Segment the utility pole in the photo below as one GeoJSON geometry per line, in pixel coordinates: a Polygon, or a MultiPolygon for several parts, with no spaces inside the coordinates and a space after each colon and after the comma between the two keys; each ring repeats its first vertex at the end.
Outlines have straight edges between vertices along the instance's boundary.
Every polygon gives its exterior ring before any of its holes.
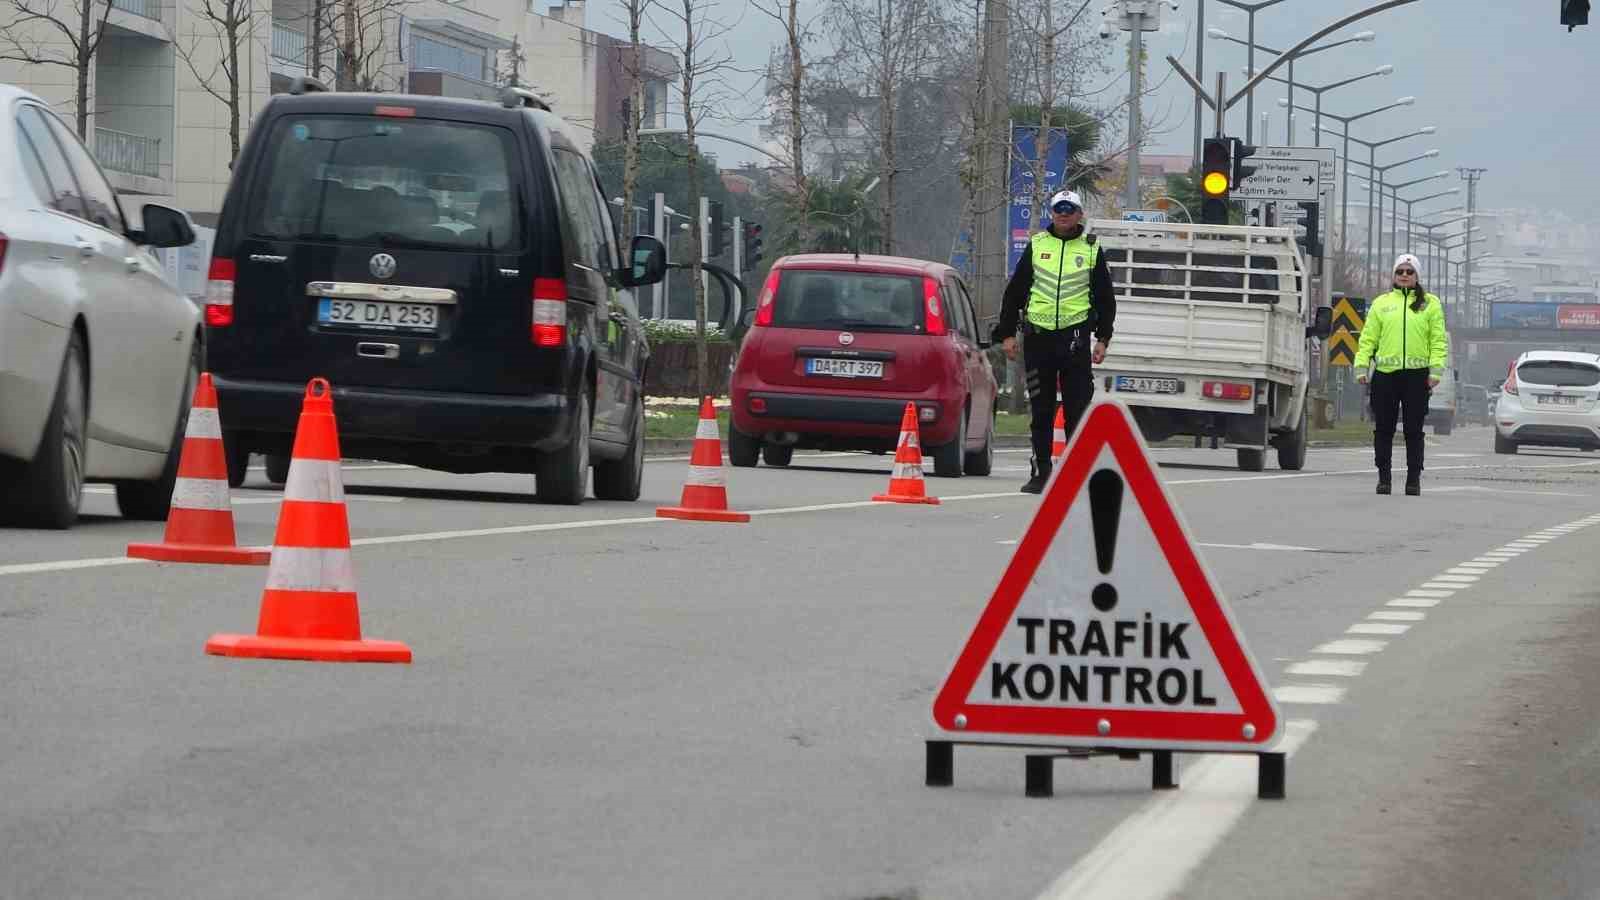
{"type": "MultiPolygon", "coordinates": [[[[1117,27],[1129,32],[1130,110],[1127,184],[1124,209],[1139,209],[1143,205],[1139,182],[1139,150],[1142,139],[1141,104],[1142,84],[1143,32],[1160,30],[1161,24],[1161,8],[1170,4],[1173,9],[1177,8],[1176,0],[1120,0],[1104,11],[1105,18],[1115,17],[1117,27]]],[[[1102,28],[1102,36],[1109,36],[1109,21],[1102,28]]]]}
{"type": "Polygon", "coordinates": [[[1475,204],[1477,182],[1487,170],[1486,168],[1459,167],[1458,171],[1460,175],[1468,184],[1468,192],[1466,238],[1462,283],[1462,295],[1468,323],[1475,325],[1479,324],[1471,298],[1471,275],[1473,230],[1476,209],[1475,204]]]}
{"type": "Polygon", "coordinates": [[[980,319],[997,315],[1006,276],[1005,266],[1009,236],[1007,226],[1009,192],[1007,162],[1011,137],[1008,126],[1008,0],[984,0],[984,16],[981,81],[979,100],[981,121],[977,136],[979,188],[974,226],[973,250],[975,255],[980,319]]]}
{"type": "MultiPolygon", "coordinates": [[[[1203,61],[1205,40],[1197,36],[1206,34],[1205,25],[1205,0],[1196,0],[1196,25],[1193,33],[1197,35],[1196,44],[1195,70],[1193,74],[1194,80],[1203,84],[1204,78],[1203,61]]],[[[1194,165],[1198,166],[1201,158],[1202,142],[1202,128],[1203,102],[1201,97],[1197,92],[1194,103],[1194,151],[1193,155],[1194,165]]]]}

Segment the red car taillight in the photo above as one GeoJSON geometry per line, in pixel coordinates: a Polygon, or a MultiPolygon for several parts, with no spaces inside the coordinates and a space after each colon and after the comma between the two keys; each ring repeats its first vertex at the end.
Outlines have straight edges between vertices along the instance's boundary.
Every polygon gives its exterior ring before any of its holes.
{"type": "Polygon", "coordinates": [[[1508,371],[1508,376],[1502,388],[1504,394],[1518,396],[1518,390],[1516,374],[1516,363],[1512,362],[1508,371]]]}
{"type": "Polygon", "coordinates": [[[8,244],[8,240],[4,234],[0,232],[0,273],[3,273],[6,254],[8,244]]]}
{"type": "Polygon", "coordinates": [[[926,332],[930,335],[946,335],[946,324],[940,299],[938,282],[934,278],[925,276],[923,280],[925,303],[926,325],[926,332]]]}
{"type": "Polygon", "coordinates": [[[775,304],[775,297],[780,281],[780,270],[774,267],[769,273],[758,299],[756,313],[752,326],[768,327],[773,323],[775,304]]]}
{"type": "Polygon", "coordinates": [[[565,342],[567,326],[567,293],[564,281],[558,278],[536,278],[533,286],[531,340],[535,346],[546,347],[560,346],[565,342]]]}
{"type": "Polygon", "coordinates": [[[209,269],[205,314],[206,324],[210,327],[230,327],[234,320],[234,292],[236,277],[236,265],[234,260],[229,258],[212,258],[209,269]]]}

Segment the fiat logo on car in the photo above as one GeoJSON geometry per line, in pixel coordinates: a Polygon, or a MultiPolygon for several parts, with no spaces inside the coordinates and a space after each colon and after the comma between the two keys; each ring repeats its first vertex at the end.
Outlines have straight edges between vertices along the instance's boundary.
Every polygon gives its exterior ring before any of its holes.
{"type": "Polygon", "coordinates": [[[855,339],[853,334],[849,332],[841,332],[838,336],[839,344],[847,346],[853,344],[855,339]]]}
{"type": "Polygon", "coordinates": [[[398,264],[392,255],[385,253],[380,253],[373,256],[369,263],[369,268],[374,277],[388,279],[395,274],[398,264]]]}

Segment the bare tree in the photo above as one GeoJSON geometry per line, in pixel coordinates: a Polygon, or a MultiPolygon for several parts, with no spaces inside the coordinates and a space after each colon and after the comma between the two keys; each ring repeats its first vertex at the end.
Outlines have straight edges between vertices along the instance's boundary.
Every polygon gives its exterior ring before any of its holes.
{"type": "Polygon", "coordinates": [[[624,65],[629,100],[624,118],[624,160],[622,194],[622,224],[625,242],[640,230],[636,221],[635,197],[638,187],[641,154],[640,145],[640,132],[645,112],[644,46],[641,39],[641,32],[646,14],[654,0],[624,0],[628,20],[629,38],[624,65]]]}
{"type": "Polygon", "coordinates": [[[199,0],[198,4],[190,4],[189,11],[196,21],[196,35],[185,44],[175,32],[169,32],[175,51],[192,73],[203,90],[225,106],[229,114],[230,162],[237,158],[241,144],[241,126],[245,117],[240,90],[250,72],[241,69],[241,50],[254,36],[258,19],[254,0],[199,0]],[[214,42],[213,53],[200,48],[214,42]],[[201,29],[209,30],[209,36],[199,33],[201,29]]]}
{"type": "Polygon", "coordinates": [[[683,35],[682,42],[674,45],[681,61],[678,88],[685,126],[689,190],[689,213],[697,222],[690,230],[691,283],[695,297],[696,327],[696,383],[700,396],[708,394],[711,383],[706,337],[707,311],[704,276],[700,258],[707,224],[698,213],[702,191],[699,150],[696,138],[697,127],[727,106],[731,93],[724,76],[735,68],[724,40],[738,23],[736,19],[722,15],[715,0],[675,0],[669,5],[664,1],[661,6],[683,35]]]}
{"type": "Polygon", "coordinates": [[[789,146],[791,189],[788,204],[796,231],[795,240],[800,247],[809,246],[811,238],[810,210],[811,206],[804,154],[807,129],[805,123],[807,67],[803,48],[810,36],[808,25],[801,22],[799,15],[799,0],[766,0],[754,4],[754,8],[784,25],[786,36],[781,63],[768,66],[768,81],[782,80],[776,92],[777,114],[786,119],[784,128],[789,146]]]}
{"type": "Polygon", "coordinates": [[[1034,158],[1031,164],[1034,195],[1030,210],[1029,231],[1036,229],[1048,192],[1055,184],[1066,186],[1069,173],[1061,172],[1059,181],[1051,181],[1046,172],[1048,151],[1060,112],[1078,109],[1085,105],[1082,96],[1088,77],[1107,72],[1104,44],[1098,40],[1084,14],[1091,0],[1061,8],[1061,3],[1050,0],[1013,0],[1013,33],[1020,37],[1019,45],[1028,51],[1014,56],[1013,95],[1038,103],[1037,131],[1034,158]]]}
{"type": "Polygon", "coordinates": [[[895,213],[899,177],[903,171],[896,135],[899,93],[907,84],[926,77],[944,23],[936,13],[941,6],[930,0],[832,0],[830,27],[834,43],[841,53],[843,66],[853,82],[864,86],[875,94],[876,106],[873,123],[881,189],[885,252],[894,254],[896,242],[895,213]]]}
{"type": "Polygon", "coordinates": [[[71,0],[64,4],[56,0],[0,0],[14,12],[10,20],[0,27],[0,59],[39,65],[61,66],[75,70],[76,130],[87,141],[90,96],[89,82],[96,55],[104,38],[111,7],[109,2],[96,11],[94,0],[71,0]]]}
{"type": "Polygon", "coordinates": [[[343,3],[325,2],[321,6],[325,18],[321,30],[336,36],[335,55],[337,62],[337,89],[341,91],[385,91],[400,88],[400,80],[385,71],[396,51],[391,39],[397,44],[399,39],[399,25],[411,4],[410,0],[343,0],[343,3]]]}
{"type": "Polygon", "coordinates": [[[511,46],[500,52],[504,53],[504,63],[496,67],[496,82],[503,87],[523,87],[522,68],[526,62],[526,55],[520,43],[520,35],[514,35],[511,46]]]}

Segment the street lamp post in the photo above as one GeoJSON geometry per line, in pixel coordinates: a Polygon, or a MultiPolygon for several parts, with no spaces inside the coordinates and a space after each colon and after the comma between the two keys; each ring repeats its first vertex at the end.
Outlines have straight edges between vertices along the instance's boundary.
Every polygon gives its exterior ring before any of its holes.
{"type": "MultiPolygon", "coordinates": [[[[1450,173],[1446,171],[1440,171],[1427,176],[1401,183],[1392,186],[1394,199],[1398,200],[1398,193],[1401,189],[1436,179],[1449,177],[1450,173]]],[[[1397,255],[1398,239],[1398,216],[1395,209],[1391,209],[1390,255],[1397,255]]],[[[1379,198],[1380,206],[1382,201],[1382,186],[1381,182],[1384,172],[1380,170],[1379,198]]],[[[1381,226],[1380,221],[1379,232],[1380,237],[1379,254],[1382,261],[1381,226]]],[[[1423,158],[1428,158],[1429,153],[1406,162],[1413,162],[1423,158]]]]}
{"type": "MultiPolygon", "coordinates": [[[[1322,114],[1341,123],[1344,143],[1343,154],[1346,161],[1344,167],[1341,204],[1341,252],[1347,251],[1347,224],[1350,147],[1352,141],[1368,147],[1371,164],[1375,165],[1375,150],[1379,146],[1416,136],[1435,133],[1436,126],[1425,126],[1419,130],[1382,141],[1370,143],[1350,135],[1350,127],[1353,122],[1377,113],[1402,106],[1409,106],[1415,104],[1415,97],[1401,97],[1393,103],[1353,116],[1340,116],[1329,113],[1322,114]]],[[[1371,210],[1369,206],[1369,238],[1372,226],[1371,210]]]]}
{"type": "MultiPolygon", "coordinates": [[[[1294,78],[1295,60],[1352,43],[1371,42],[1377,37],[1374,31],[1362,31],[1351,37],[1306,49],[1294,54],[1287,59],[1287,79],[1279,79],[1269,76],[1269,80],[1275,80],[1287,84],[1289,89],[1289,101],[1292,105],[1295,85],[1294,78]]],[[[1245,45],[1251,50],[1250,66],[1246,70],[1246,78],[1254,77],[1253,52],[1258,49],[1279,57],[1283,56],[1285,52],[1234,37],[1221,29],[1213,28],[1206,31],[1209,37],[1245,45]]],[[[1291,111],[1290,123],[1286,127],[1286,138],[1288,146],[1293,146],[1292,117],[1291,111]]]]}
{"type": "MultiPolygon", "coordinates": [[[[1389,170],[1425,159],[1437,157],[1441,151],[1434,149],[1419,155],[1382,166],[1367,164],[1369,181],[1367,186],[1369,190],[1376,184],[1377,214],[1377,243],[1375,259],[1380,263],[1384,257],[1382,239],[1383,196],[1384,180],[1389,170]]],[[[1395,247],[1395,242],[1391,240],[1391,249],[1395,247]]]]}
{"type": "Polygon", "coordinates": [[[1417,239],[1435,246],[1435,251],[1427,254],[1428,276],[1429,281],[1433,281],[1434,269],[1434,262],[1436,258],[1436,248],[1440,239],[1436,238],[1434,232],[1441,228],[1472,219],[1472,215],[1463,215],[1433,223],[1413,222],[1413,226],[1421,233],[1416,234],[1417,239]]]}
{"type": "MultiPolygon", "coordinates": [[[[1415,204],[1459,193],[1459,188],[1455,188],[1422,197],[1408,199],[1400,197],[1397,189],[1391,188],[1389,192],[1389,198],[1391,202],[1392,218],[1398,221],[1398,205],[1403,202],[1406,206],[1405,220],[1407,225],[1406,236],[1407,253],[1413,252],[1412,239],[1413,211],[1415,204]]],[[[1432,215],[1464,209],[1458,206],[1424,213],[1424,215],[1432,215]]],[[[1398,250],[1399,243],[1395,242],[1391,249],[1398,250]]]]}
{"type": "MultiPolygon", "coordinates": [[[[1314,145],[1320,147],[1322,95],[1331,90],[1361,81],[1368,78],[1392,74],[1394,67],[1386,64],[1379,67],[1372,72],[1320,86],[1314,86],[1292,82],[1287,79],[1269,76],[1267,80],[1289,85],[1291,92],[1295,86],[1312,93],[1315,95],[1313,135],[1314,145]]],[[[1293,101],[1280,99],[1280,105],[1288,106],[1293,101]]]]}
{"type": "MultiPolygon", "coordinates": [[[[1255,15],[1259,11],[1282,2],[1284,0],[1259,0],[1253,3],[1242,0],[1217,0],[1223,3],[1246,12],[1248,23],[1248,65],[1252,72],[1255,70],[1254,60],[1255,40],[1255,15]]],[[[1253,143],[1252,125],[1254,117],[1253,90],[1246,94],[1246,144],[1253,143]]]]}

